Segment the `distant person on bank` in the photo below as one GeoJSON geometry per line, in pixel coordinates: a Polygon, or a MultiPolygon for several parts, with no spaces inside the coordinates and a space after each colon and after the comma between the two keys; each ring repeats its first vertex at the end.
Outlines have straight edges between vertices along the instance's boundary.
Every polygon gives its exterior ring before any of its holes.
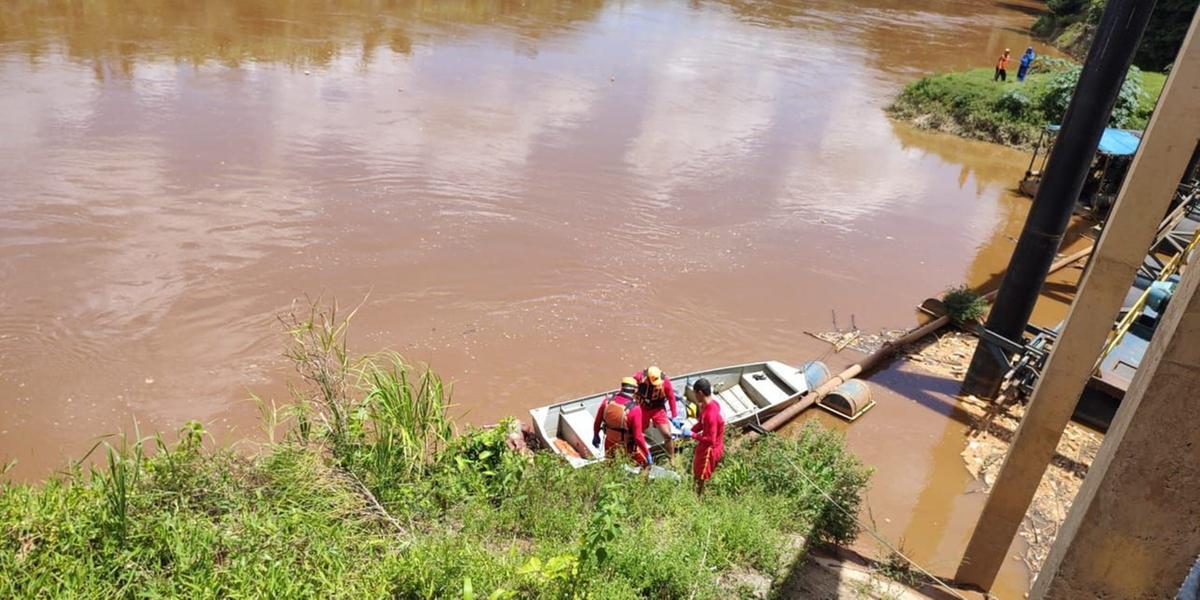
{"type": "Polygon", "coordinates": [[[693,475],[697,493],[702,495],[707,481],[711,478],[714,471],[723,456],[725,436],[725,422],[718,402],[713,399],[711,383],[705,378],[700,378],[692,385],[698,407],[699,423],[691,430],[684,429],[683,436],[692,438],[697,442],[693,462],[693,475]]]}
{"type": "Polygon", "coordinates": [[[1029,46],[1020,59],[1017,76],[1018,82],[1023,82],[1032,64],[1036,57],[1033,47],[1029,46]]]}
{"type": "Polygon", "coordinates": [[[1010,58],[1010,49],[1006,48],[996,63],[996,68],[994,77],[994,81],[1006,81],[1007,73],[1007,68],[1010,58]]]}

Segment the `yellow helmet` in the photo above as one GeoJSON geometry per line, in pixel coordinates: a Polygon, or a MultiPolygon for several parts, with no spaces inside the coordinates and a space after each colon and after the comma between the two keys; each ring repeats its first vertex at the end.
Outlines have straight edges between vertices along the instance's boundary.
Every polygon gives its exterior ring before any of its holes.
{"type": "Polygon", "coordinates": [[[645,371],[645,377],[651,384],[657,386],[662,383],[662,370],[656,366],[650,366],[645,371]]]}
{"type": "Polygon", "coordinates": [[[621,381],[621,387],[624,388],[628,387],[631,388],[637,388],[637,381],[632,377],[624,377],[621,381]]]}

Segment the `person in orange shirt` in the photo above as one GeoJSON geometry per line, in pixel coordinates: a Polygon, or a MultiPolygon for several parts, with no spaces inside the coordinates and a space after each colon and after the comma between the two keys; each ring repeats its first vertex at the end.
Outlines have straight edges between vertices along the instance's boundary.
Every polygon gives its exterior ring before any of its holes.
{"type": "Polygon", "coordinates": [[[1010,58],[1010,49],[1006,48],[1001,56],[998,60],[996,66],[994,81],[1006,81],[1007,72],[1007,68],[1010,58]]]}

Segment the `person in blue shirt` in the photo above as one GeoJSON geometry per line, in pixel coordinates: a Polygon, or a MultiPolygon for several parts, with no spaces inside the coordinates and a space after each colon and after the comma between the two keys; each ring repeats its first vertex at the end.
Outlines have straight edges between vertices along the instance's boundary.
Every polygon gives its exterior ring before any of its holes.
{"type": "Polygon", "coordinates": [[[1020,59],[1017,76],[1018,82],[1023,82],[1032,63],[1036,57],[1032,46],[1028,47],[1020,59]]]}

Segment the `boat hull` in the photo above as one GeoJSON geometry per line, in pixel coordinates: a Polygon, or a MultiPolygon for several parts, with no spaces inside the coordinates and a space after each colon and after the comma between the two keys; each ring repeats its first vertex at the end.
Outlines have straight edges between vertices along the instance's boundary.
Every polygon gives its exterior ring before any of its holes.
{"type": "MultiPolygon", "coordinates": [[[[720,406],[728,427],[739,427],[763,420],[793,403],[810,389],[804,371],[777,361],[765,361],[731,366],[673,376],[671,380],[676,390],[681,415],[687,415],[686,407],[694,401],[693,383],[700,378],[707,378],[713,386],[714,397],[720,406]]],[[[593,423],[602,401],[615,393],[616,389],[532,409],[530,413],[535,429],[544,444],[577,468],[606,459],[602,442],[598,448],[591,445],[593,423]]],[[[657,429],[649,428],[645,434],[653,452],[667,441],[657,429]]],[[[687,426],[695,425],[695,419],[689,417],[684,421],[687,426]]],[[[681,433],[672,426],[673,436],[681,433]]]]}

